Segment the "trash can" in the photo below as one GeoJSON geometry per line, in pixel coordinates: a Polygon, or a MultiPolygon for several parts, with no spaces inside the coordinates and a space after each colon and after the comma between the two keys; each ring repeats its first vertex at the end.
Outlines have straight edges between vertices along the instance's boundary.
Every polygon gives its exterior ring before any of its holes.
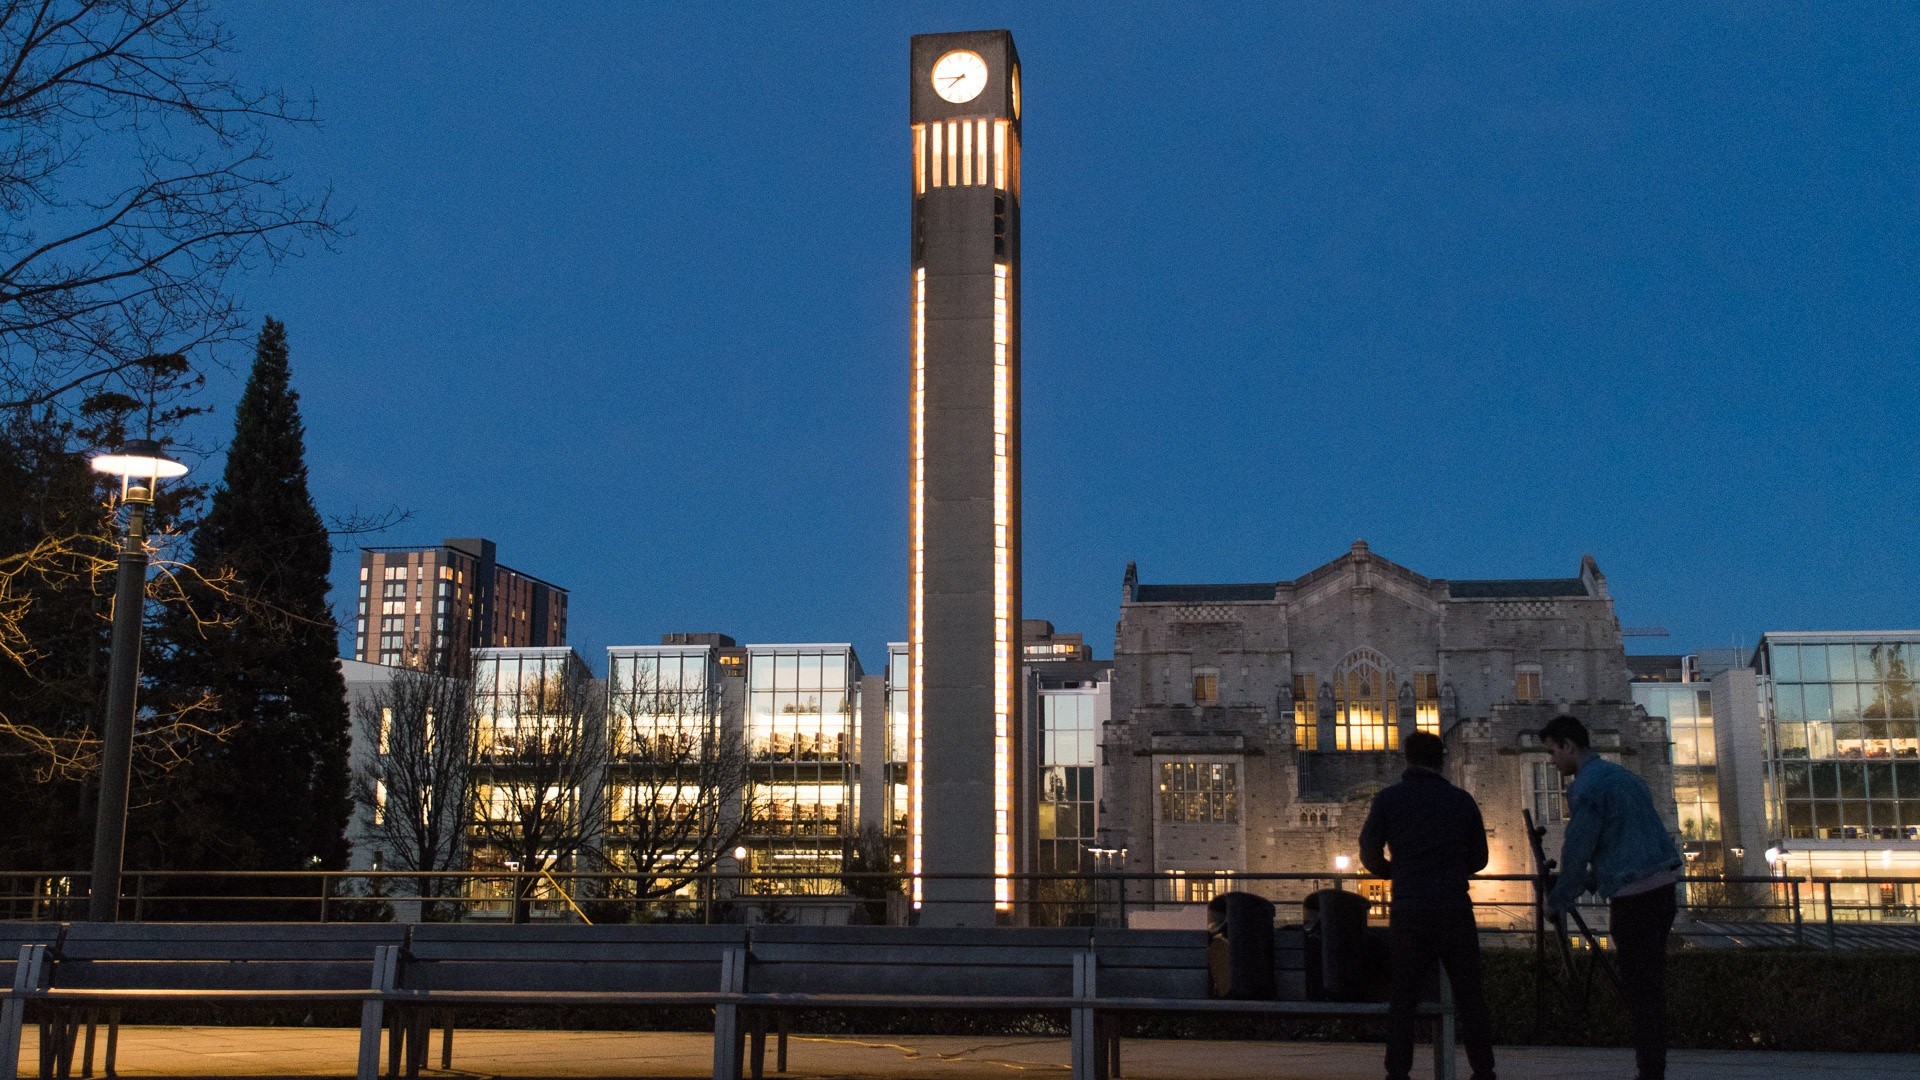
{"type": "Polygon", "coordinates": [[[1368,1001],[1379,997],[1386,981],[1384,944],[1369,936],[1367,921],[1369,901],[1358,894],[1333,888],[1314,892],[1304,899],[1306,985],[1308,1000],[1345,1001],[1368,1001]]]}
{"type": "Polygon", "coordinates": [[[1208,906],[1210,990],[1214,997],[1243,1000],[1270,1000],[1275,997],[1274,960],[1274,904],[1255,894],[1244,892],[1228,892],[1212,898],[1208,906]]]}

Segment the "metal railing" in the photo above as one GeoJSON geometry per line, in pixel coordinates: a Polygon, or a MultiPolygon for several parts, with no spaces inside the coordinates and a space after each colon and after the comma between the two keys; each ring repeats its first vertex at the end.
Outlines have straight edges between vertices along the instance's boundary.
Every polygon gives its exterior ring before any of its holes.
{"type": "MultiPolygon", "coordinates": [[[[697,922],[762,921],[906,923],[917,919],[902,875],[886,872],[702,872],[653,877],[631,873],[530,870],[449,871],[430,874],[390,871],[128,871],[118,913],[123,921],[486,921],[697,922]]],[[[1281,906],[1280,922],[1300,921],[1285,910],[1321,888],[1343,889],[1368,897],[1372,917],[1385,921],[1391,901],[1386,882],[1361,873],[1015,873],[1015,902],[995,906],[989,876],[921,875],[929,905],[994,905],[999,921],[1022,925],[1204,925],[1203,908],[1218,893],[1249,890],[1281,906]]],[[[1871,947],[1890,933],[1920,936],[1920,877],[1759,877],[1684,875],[1676,936],[1719,939],[1725,943],[1871,947]]],[[[88,874],[77,872],[0,872],[0,920],[74,920],[86,917],[88,874]]],[[[1542,925],[1540,881],[1530,875],[1481,875],[1474,878],[1474,906],[1484,936],[1535,935],[1542,925]]],[[[1588,896],[1591,923],[1604,936],[1606,905],[1588,896]]]]}

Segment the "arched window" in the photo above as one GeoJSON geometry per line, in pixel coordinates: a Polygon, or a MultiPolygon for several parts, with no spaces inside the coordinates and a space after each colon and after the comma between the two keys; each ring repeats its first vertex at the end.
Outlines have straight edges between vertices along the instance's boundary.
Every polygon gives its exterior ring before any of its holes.
{"type": "Polygon", "coordinates": [[[1335,748],[1339,750],[1392,750],[1398,746],[1398,701],[1391,663],[1374,650],[1362,648],[1351,652],[1336,668],[1333,682],[1335,699],[1335,748]]]}

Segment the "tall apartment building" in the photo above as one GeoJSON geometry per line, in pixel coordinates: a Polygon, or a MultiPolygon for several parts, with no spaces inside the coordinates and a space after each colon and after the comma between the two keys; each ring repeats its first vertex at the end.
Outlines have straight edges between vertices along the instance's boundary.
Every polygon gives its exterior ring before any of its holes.
{"type": "Polygon", "coordinates": [[[1083,634],[1057,632],[1050,620],[1022,619],[1022,660],[1027,663],[1063,661],[1088,661],[1092,659],[1092,647],[1084,643],[1083,634]]]}
{"type": "Polygon", "coordinates": [[[495,542],[479,538],[451,538],[434,547],[369,547],[362,550],[353,658],[361,662],[448,671],[466,663],[472,648],[564,646],[566,639],[568,590],[497,562],[495,542]]]}

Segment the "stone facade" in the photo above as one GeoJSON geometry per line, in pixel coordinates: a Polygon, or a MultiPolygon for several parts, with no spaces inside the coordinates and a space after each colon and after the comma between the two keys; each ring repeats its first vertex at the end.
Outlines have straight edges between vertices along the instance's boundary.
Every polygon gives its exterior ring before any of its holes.
{"type": "MultiPolygon", "coordinates": [[[[1529,807],[1549,826],[1548,853],[1557,854],[1560,837],[1558,785],[1535,734],[1556,712],[1570,712],[1587,722],[1599,751],[1644,776],[1673,826],[1672,780],[1665,727],[1631,702],[1625,652],[1604,577],[1589,555],[1575,578],[1478,581],[1429,580],[1356,544],[1348,554],[1296,580],[1242,585],[1143,585],[1129,564],[1116,639],[1112,712],[1102,737],[1101,844],[1124,849],[1128,872],[1184,872],[1187,883],[1139,883],[1133,901],[1204,899],[1227,873],[1332,873],[1343,855],[1358,873],[1358,838],[1372,795],[1402,773],[1399,738],[1418,727],[1439,731],[1448,743],[1448,776],[1478,799],[1488,828],[1492,874],[1529,874],[1533,868],[1520,812],[1529,807]]],[[[1476,885],[1483,924],[1520,926],[1531,920],[1527,886],[1476,885]]],[[[1289,900],[1317,887],[1308,881],[1234,885],[1289,900]]]]}

